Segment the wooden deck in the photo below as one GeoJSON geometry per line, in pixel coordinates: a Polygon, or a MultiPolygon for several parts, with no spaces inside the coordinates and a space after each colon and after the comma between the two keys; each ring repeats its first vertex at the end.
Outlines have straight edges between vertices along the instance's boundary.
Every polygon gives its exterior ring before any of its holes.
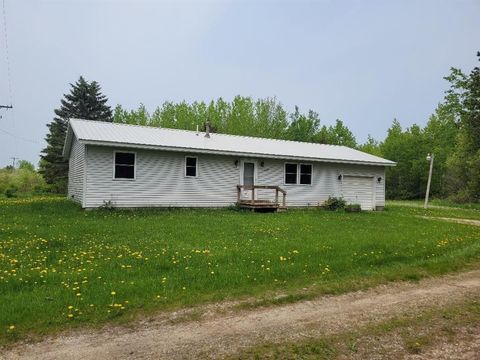
{"type": "Polygon", "coordinates": [[[237,185],[237,203],[240,207],[244,208],[249,209],[256,212],[275,212],[282,211],[286,210],[286,196],[287,192],[278,186],[260,185],[237,185]],[[264,198],[260,199],[258,197],[258,191],[255,190],[273,190],[275,191],[273,199],[268,199],[264,198]],[[252,191],[248,199],[242,197],[242,190],[252,191]],[[279,199],[279,195],[282,194],[282,199],[280,203],[279,199]]]}

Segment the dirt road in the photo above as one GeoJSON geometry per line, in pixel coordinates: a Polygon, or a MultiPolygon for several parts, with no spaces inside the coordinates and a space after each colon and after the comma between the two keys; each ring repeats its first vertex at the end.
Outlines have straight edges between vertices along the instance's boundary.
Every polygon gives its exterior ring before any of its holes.
{"type": "Polygon", "coordinates": [[[233,310],[224,304],[210,305],[194,311],[202,313],[196,320],[178,320],[179,314],[189,314],[180,312],[160,316],[139,322],[130,328],[108,327],[100,331],[90,332],[78,332],[53,338],[34,344],[20,344],[1,355],[7,359],[163,359],[218,358],[266,341],[271,342],[301,339],[306,337],[333,334],[346,331],[370,323],[374,323],[404,314],[411,314],[437,306],[446,306],[473,296],[480,296],[480,270],[433,279],[426,279],[416,283],[394,283],[363,291],[336,296],[326,296],[310,301],[306,301],[280,306],[247,310],[233,310]]]}

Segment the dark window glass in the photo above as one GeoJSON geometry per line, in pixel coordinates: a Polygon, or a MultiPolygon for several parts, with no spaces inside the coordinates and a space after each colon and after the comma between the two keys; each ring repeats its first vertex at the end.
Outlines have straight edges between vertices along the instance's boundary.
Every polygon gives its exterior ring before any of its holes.
{"type": "Polygon", "coordinates": [[[288,184],[296,184],[297,182],[297,164],[285,164],[285,183],[288,184]]]}
{"type": "Polygon", "coordinates": [[[300,167],[300,184],[311,184],[312,166],[313,165],[309,165],[301,164],[300,167]]]}
{"type": "Polygon", "coordinates": [[[133,179],[134,177],[134,166],[130,166],[116,165],[115,168],[115,178],[133,179]]]}
{"type": "Polygon", "coordinates": [[[285,164],[285,172],[288,173],[296,173],[297,171],[297,164],[285,164]]]}
{"type": "Polygon", "coordinates": [[[296,184],[297,176],[296,174],[288,174],[288,172],[285,176],[285,183],[288,184],[296,184]]]}
{"type": "Polygon", "coordinates": [[[134,179],[135,175],[135,153],[126,153],[116,152],[115,155],[115,171],[114,178],[119,179],[134,179]]]}
{"type": "Polygon", "coordinates": [[[309,174],[301,174],[300,177],[300,184],[311,184],[311,175],[309,174]]]}
{"type": "Polygon", "coordinates": [[[123,153],[117,152],[116,154],[115,163],[118,164],[130,165],[134,165],[135,161],[135,154],[133,153],[123,153]]]}
{"type": "Polygon", "coordinates": [[[194,167],[188,167],[187,165],[186,172],[186,176],[190,176],[195,177],[196,175],[196,168],[194,167]]]}
{"type": "Polygon", "coordinates": [[[192,177],[196,177],[197,175],[197,167],[196,169],[197,163],[197,159],[193,157],[187,157],[186,160],[186,170],[185,172],[186,176],[192,177]]]}

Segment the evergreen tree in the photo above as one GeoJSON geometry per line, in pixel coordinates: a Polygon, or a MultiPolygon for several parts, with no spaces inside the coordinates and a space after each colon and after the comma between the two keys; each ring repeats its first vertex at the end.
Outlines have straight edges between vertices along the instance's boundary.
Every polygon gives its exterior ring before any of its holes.
{"type": "Polygon", "coordinates": [[[60,108],[54,110],[56,116],[51,123],[47,125],[49,132],[46,137],[47,147],[42,151],[41,160],[41,171],[47,183],[52,185],[57,192],[65,192],[68,178],[68,162],[63,159],[62,154],[68,122],[70,118],[74,118],[112,122],[112,112],[110,107],[106,104],[108,100],[101,92],[100,86],[96,81],[88,82],[81,75],[79,79],[75,84],[71,84],[71,89],[69,94],[65,94],[61,102],[60,108]]]}

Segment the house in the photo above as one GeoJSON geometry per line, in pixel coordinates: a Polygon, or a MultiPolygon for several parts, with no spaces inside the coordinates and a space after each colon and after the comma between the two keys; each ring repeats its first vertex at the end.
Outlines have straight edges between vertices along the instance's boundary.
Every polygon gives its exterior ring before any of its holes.
{"type": "Polygon", "coordinates": [[[99,207],[105,204],[123,208],[132,207],[225,207],[240,202],[244,204],[281,204],[285,192],[285,205],[290,207],[320,206],[329,196],[342,197],[349,203],[359,203],[364,210],[382,210],[385,202],[385,168],[396,163],[348,147],[212,133],[120,124],[87,120],[73,119],[69,122],[63,155],[69,162],[68,196],[86,209],[99,207]]]}

